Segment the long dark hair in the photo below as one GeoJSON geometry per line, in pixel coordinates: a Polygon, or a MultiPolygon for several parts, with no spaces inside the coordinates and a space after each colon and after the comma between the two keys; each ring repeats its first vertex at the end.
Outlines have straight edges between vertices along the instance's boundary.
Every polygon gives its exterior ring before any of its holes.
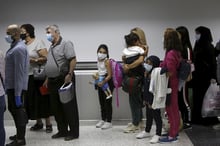
{"type": "Polygon", "coordinates": [[[181,37],[181,41],[182,45],[183,48],[181,49],[183,49],[181,53],[183,58],[187,59],[188,58],[188,54],[187,49],[188,47],[192,53],[192,46],[190,41],[188,29],[184,26],[180,26],[175,29],[180,33],[181,37]]]}
{"type": "Polygon", "coordinates": [[[98,47],[97,52],[98,53],[101,48],[105,50],[107,54],[107,58],[109,58],[109,53],[108,48],[106,44],[102,44],[98,47]]]}

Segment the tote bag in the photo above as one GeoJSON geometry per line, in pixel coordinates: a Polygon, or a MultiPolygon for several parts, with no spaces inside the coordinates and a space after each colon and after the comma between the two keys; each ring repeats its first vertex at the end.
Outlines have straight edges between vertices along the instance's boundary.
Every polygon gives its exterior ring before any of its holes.
{"type": "Polygon", "coordinates": [[[70,102],[73,98],[74,94],[73,86],[72,82],[68,83],[64,84],[66,83],[64,83],[59,90],[59,95],[61,103],[65,104],[66,103],[70,102]]]}
{"type": "Polygon", "coordinates": [[[218,87],[217,83],[211,83],[205,94],[203,101],[203,103],[201,113],[202,117],[211,117],[220,116],[220,94],[219,85],[218,87]]]}

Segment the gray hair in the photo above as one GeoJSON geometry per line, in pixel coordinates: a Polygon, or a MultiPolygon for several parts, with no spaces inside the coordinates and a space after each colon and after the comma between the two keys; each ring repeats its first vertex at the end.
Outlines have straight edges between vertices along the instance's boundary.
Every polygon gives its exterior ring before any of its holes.
{"type": "Polygon", "coordinates": [[[60,31],[58,26],[54,24],[52,25],[50,25],[46,27],[46,30],[51,29],[55,31],[56,33],[60,34],[60,31]]]}

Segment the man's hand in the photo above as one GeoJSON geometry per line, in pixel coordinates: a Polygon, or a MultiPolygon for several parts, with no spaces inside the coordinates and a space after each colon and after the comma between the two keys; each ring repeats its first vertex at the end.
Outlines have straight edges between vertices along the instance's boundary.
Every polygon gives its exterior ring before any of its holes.
{"type": "Polygon", "coordinates": [[[67,84],[65,83],[70,83],[72,80],[72,74],[68,73],[65,77],[64,83],[67,84]]]}

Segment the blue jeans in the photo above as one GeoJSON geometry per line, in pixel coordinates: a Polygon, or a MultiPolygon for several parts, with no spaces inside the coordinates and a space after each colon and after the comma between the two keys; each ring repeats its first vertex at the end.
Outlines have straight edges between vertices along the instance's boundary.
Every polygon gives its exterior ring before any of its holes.
{"type": "Polygon", "coordinates": [[[5,102],[5,96],[3,95],[4,96],[0,96],[0,146],[4,146],[5,144],[5,134],[4,121],[4,117],[5,105],[6,107],[5,102]]]}

